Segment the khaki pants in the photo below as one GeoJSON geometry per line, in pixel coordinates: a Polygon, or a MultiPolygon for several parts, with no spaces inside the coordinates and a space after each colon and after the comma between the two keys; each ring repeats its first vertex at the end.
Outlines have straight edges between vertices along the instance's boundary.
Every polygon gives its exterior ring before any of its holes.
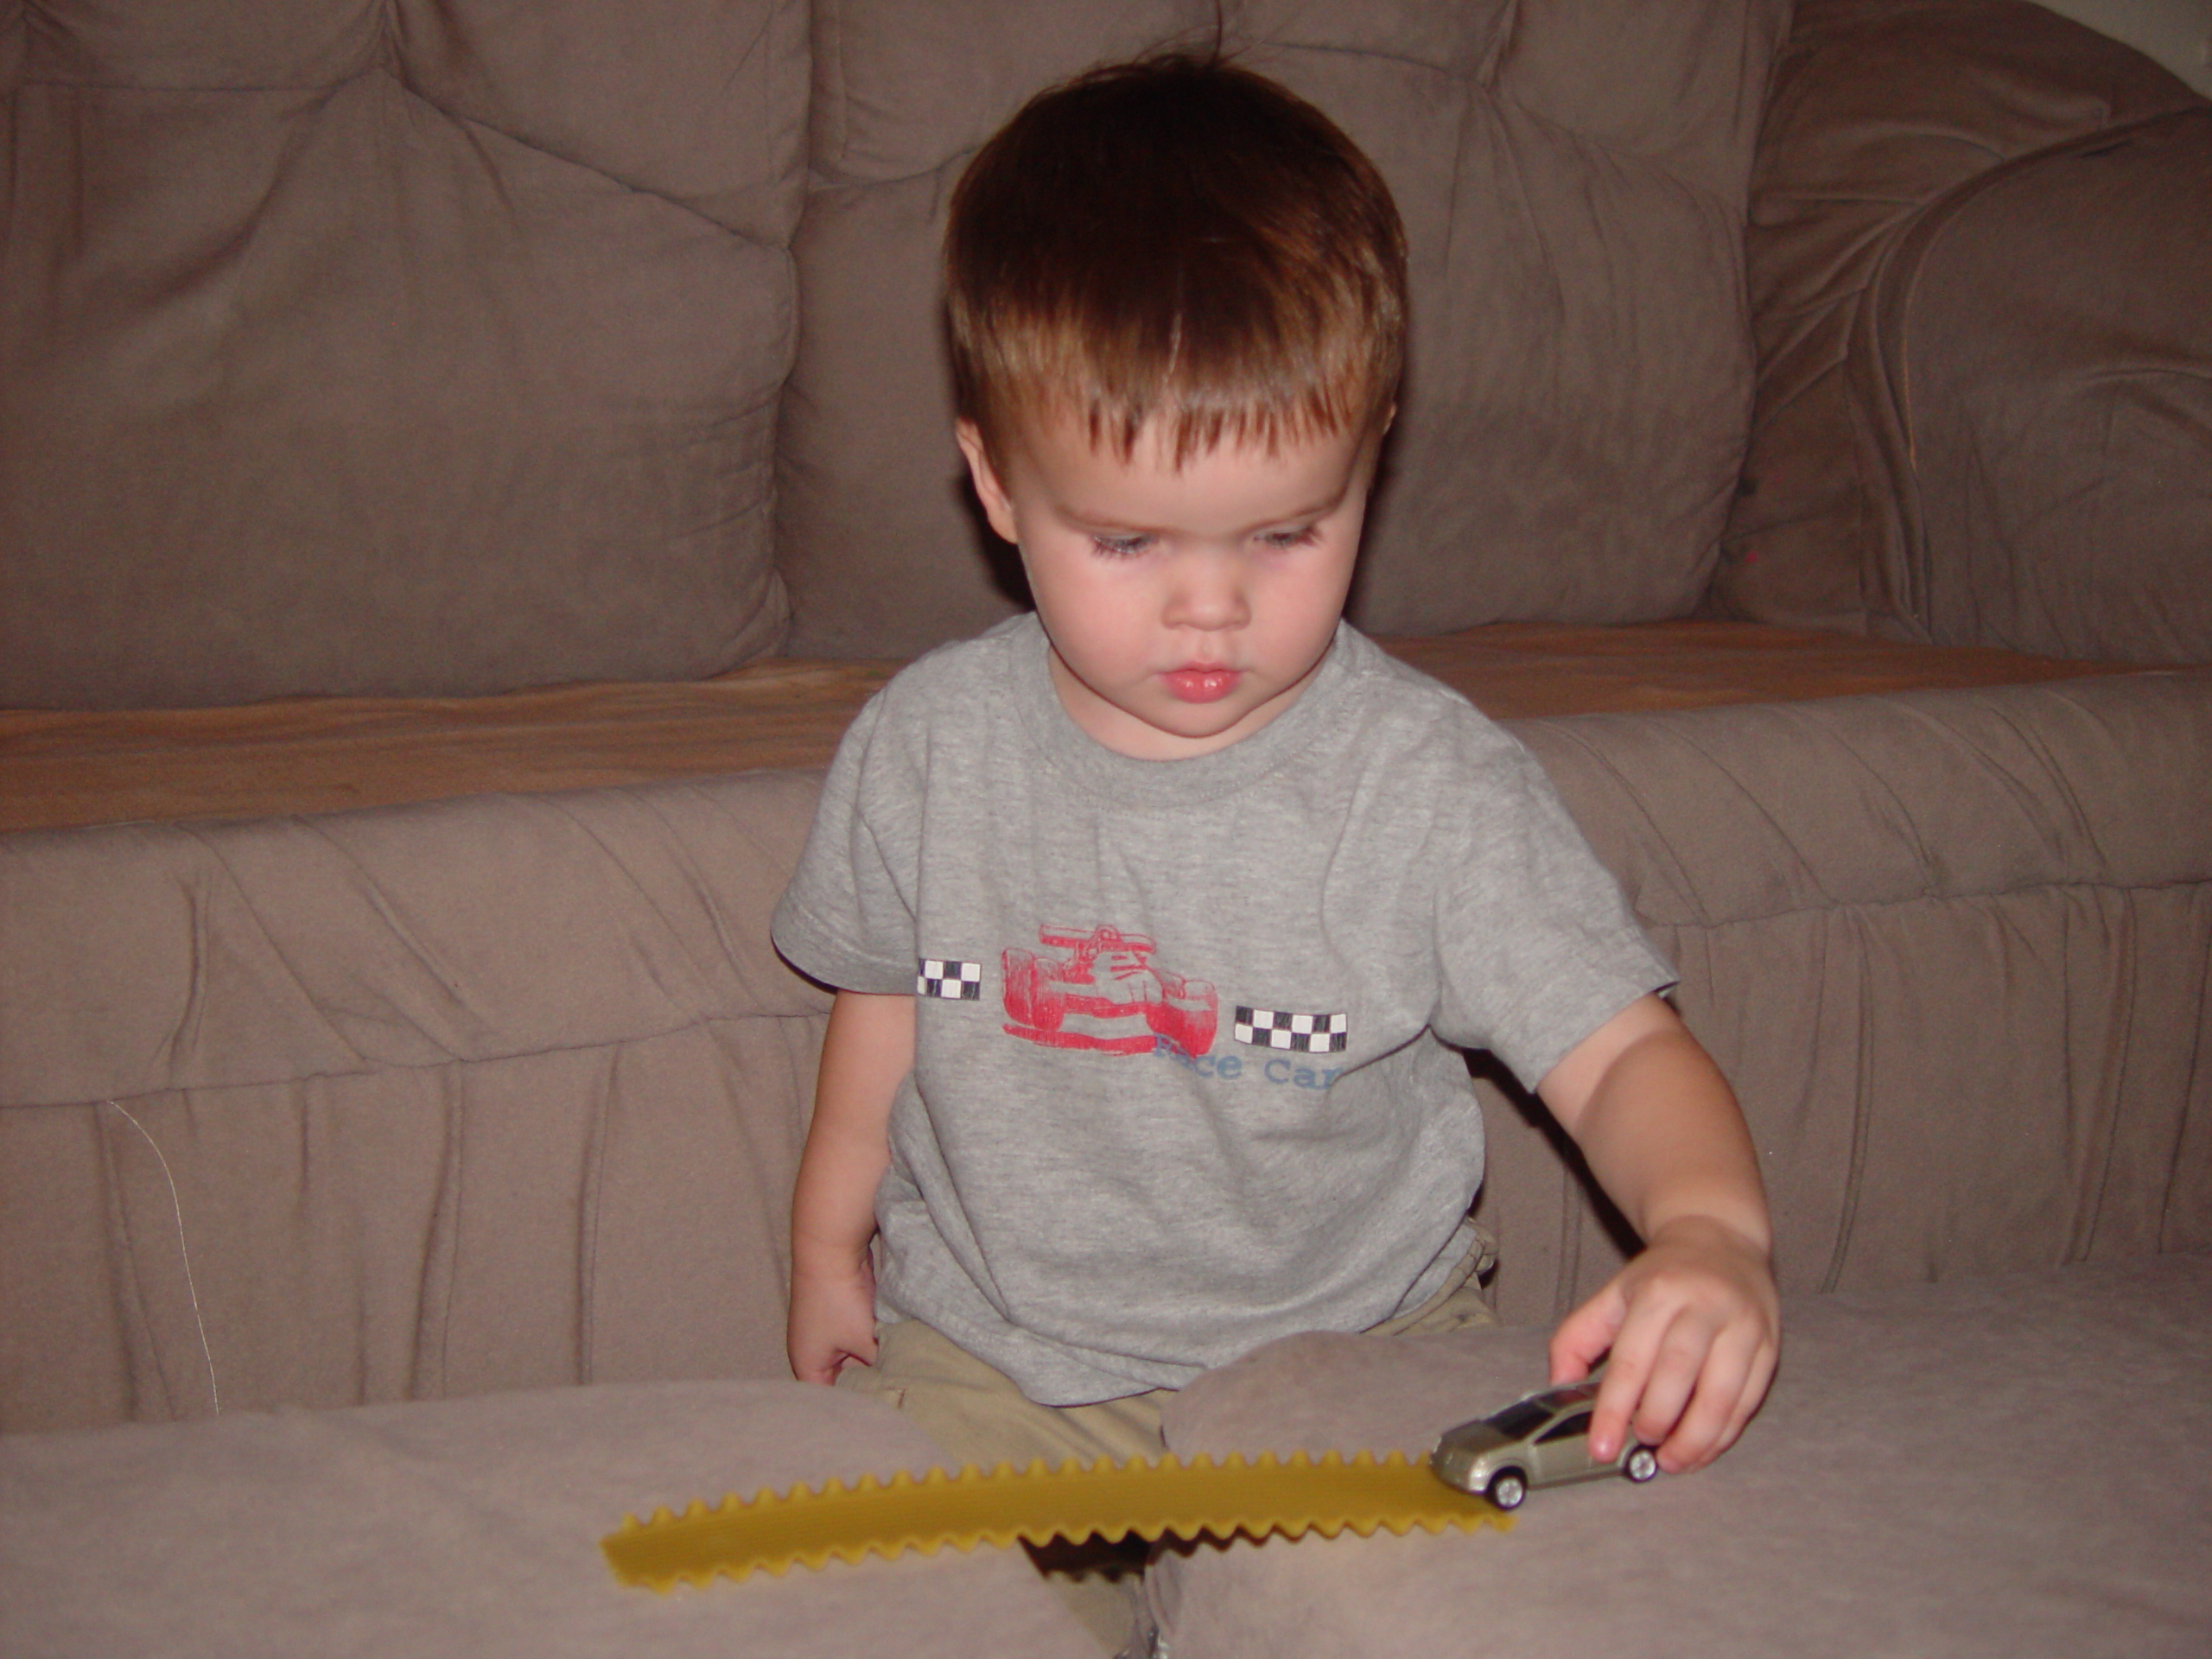
{"type": "MultiPolygon", "coordinates": [[[[896,1406],[952,1460],[988,1470],[1002,1461],[1019,1468],[1040,1459],[1050,1467],[1071,1460],[1154,1459],[1165,1454],[1160,1412],[1173,1390],[1160,1389],[1087,1405],[1051,1408],[1030,1401],[1012,1381],[927,1325],[912,1319],[878,1327],[879,1354],[873,1366],[848,1365],[836,1384],[896,1406]]],[[[1043,1573],[1108,1652],[1141,1651],[1150,1624],[1139,1586],[1146,1549],[1097,1540],[1029,1551],[1043,1573]]],[[[1482,1295],[1478,1278],[1495,1258],[1488,1240],[1479,1236],[1444,1286],[1422,1306],[1370,1329],[1370,1336],[1430,1335],[1493,1324],[1495,1318],[1482,1295]]]]}

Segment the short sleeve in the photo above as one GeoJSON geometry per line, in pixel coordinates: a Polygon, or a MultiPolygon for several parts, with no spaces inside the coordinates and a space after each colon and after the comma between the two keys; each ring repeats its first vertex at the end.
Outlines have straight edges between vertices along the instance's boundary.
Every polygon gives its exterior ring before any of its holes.
{"type": "Polygon", "coordinates": [[[915,899],[918,840],[914,829],[920,810],[919,764],[898,741],[895,723],[886,720],[887,691],[872,699],[849,728],[829,772],[799,863],[778,906],[772,925],[773,943],[787,962],[817,980],[840,989],[880,994],[912,993],[915,981],[915,899]]]}
{"type": "Polygon", "coordinates": [[[1439,1034],[1457,1046],[1491,1051],[1530,1090],[1579,1043],[1638,997],[1671,987],[1677,976],[1648,940],[1610,871],[1599,862],[1535,758],[1500,732],[1503,742],[1475,761],[1478,785],[1438,844],[1448,863],[1435,880],[1439,1003],[1432,1021],[1439,1034]]]}

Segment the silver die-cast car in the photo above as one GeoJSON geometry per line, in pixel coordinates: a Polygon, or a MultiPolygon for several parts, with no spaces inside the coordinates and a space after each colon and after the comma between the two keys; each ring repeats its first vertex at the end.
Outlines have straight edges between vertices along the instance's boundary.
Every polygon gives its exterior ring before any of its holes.
{"type": "Polygon", "coordinates": [[[1486,1497],[1502,1510],[1517,1508],[1531,1487],[1590,1479],[1617,1472],[1637,1483],[1649,1480],[1659,1470],[1655,1451],[1630,1437],[1613,1459],[1599,1462],[1591,1457],[1587,1435],[1598,1388],[1597,1376],[1535,1393],[1484,1418],[1464,1423],[1444,1433],[1431,1456],[1432,1469],[1449,1485],[1486,1497]]]}

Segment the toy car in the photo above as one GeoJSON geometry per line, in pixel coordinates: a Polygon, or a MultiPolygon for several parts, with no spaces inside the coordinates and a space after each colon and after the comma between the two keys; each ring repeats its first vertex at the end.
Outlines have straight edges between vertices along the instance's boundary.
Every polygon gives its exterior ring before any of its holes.
{"type": "Polygon", "coordinates": [[[1518,1508],[1530,1488],[1599,1478],[1618,1471],[1633,1482],[1649,1481],[1659,1470],[1654,1449],[1630,1438],[1614,1459],[1599,1463],[1590,1454],[1587,1435],[1599,1384],[1595,1377],[1535,1393],[1484,1418],[1447,1429],[1431,1454],[1431,1466],[1441,1480],[1461,1490],[1486,1497],[1502,1510],[1518,1508]]]}

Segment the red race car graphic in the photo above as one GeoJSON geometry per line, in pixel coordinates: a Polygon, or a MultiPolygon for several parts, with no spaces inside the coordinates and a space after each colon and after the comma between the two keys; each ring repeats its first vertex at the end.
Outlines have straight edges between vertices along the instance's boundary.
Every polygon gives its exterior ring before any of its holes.
{"type": "Polygon", "coordinates": [[[1087,931],[1039,927],[1039,944],[1071,954],[1058,960],[1014,947],[1002,952],[1003,999],[1010,1034],[1045,1046],[1122,1054],[1152,1053],[1165,1041],[1193,1058],[1208,1052],[1217,1027],[1217,997],[1214,986],[1168,972],[1151,961],[1155,942],[1103,925],[1087,931]],[[1131,1020],[1141,1020],[1142,1031],[1131,1030],[1131,1020]]]}

